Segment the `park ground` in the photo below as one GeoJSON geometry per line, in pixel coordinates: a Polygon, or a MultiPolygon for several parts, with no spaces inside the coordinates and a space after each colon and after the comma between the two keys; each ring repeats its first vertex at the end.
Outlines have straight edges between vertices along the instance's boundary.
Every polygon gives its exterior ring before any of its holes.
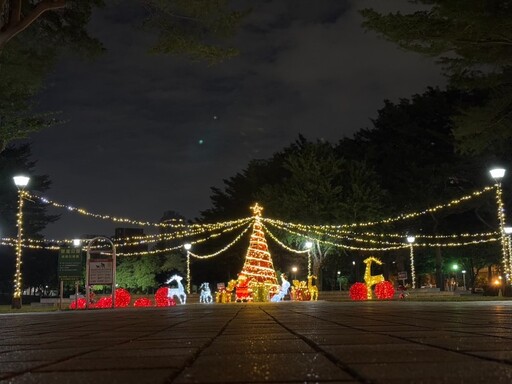
{"type": "Polygon", "coordinates": [[[131,308],[111,310],[71,311],[9,314],[0,314],[0,381],[8,383],[124,383],[413,383],[512,383],[512,300],[378,301],[360,302],[320,300],[313,302],[203,304],[194,303],[166,308],[131,308]]]}

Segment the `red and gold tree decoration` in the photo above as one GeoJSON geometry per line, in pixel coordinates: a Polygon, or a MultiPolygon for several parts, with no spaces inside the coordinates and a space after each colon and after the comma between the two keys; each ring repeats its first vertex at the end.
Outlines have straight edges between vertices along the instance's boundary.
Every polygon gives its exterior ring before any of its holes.
{"type": "Polygon", "coordinates": [[[250,279],[250,284],[264,284],[268,286],[279,286],[276,274],[260,220],[263,208],[257,203],[250,209],[252,209],[255,220],[254,219],[253,230],[250,239],[250,243],[242,270],[240,274],[246,276],[249,281],[250,279]]]}

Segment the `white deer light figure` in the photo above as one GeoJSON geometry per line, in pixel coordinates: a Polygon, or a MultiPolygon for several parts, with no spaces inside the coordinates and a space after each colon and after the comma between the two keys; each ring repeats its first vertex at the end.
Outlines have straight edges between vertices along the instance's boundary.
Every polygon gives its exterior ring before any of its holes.
{"type": "Polygon", "coordinates": [[[213,301],[210,288],[208,282],[203,282],[200,287],[200,303],[212,303],[213,301]]]}
{"type": "Polygon", "coordinates": [[[175,296],[180,300],[180,304],[185,304],[186,302],[186,294],[183,286],[180,282],[184,279],[181,276],[177,275],[172,275],[166,282],[166,284],[170,284],[174,280],[177,284],[177,288],[168,288],[168,298],[172,298],[171,299],[175,296]]]}

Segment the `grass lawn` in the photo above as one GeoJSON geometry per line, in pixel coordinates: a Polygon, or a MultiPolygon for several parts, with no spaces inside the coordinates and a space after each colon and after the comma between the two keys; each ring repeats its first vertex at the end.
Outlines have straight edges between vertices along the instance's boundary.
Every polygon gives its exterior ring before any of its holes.
{"type": "Polygon", "coordinates": [[[7,313],[23,313],[44,312],[53,312],[58,310],[57,307],[49,306],[43,306],[45,307],[37,306],[26,305],[19,309],[13,309],[12,310],[11,305],[0,305],[0,314],[7,313]]]}

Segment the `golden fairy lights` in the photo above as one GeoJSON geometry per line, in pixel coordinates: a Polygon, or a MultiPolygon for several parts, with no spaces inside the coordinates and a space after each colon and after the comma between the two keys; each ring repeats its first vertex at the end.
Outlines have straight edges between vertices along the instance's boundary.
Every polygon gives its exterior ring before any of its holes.
{"type": "Polygon", "coordinates": [[[511,271],[511,267],[508,252],[508,241],[506,240],[505,229],[505,211],[502,196],[502,192],[501,183],[497,182],[495,185],[496,191],[496,200],[498,216],[499,226],[501,236],[500,236],[502,252],[502,259],[504,270],[505,276],[510,276],[511,271]]]}
{"type": "Polygon", "coordinates": [[[205,224],[198,223],[194,224],[188,224],[183,222],[183,220],[179,219],[166,220],[165,222],[156,222],[143,221],[126,218],[122,218],[111,215],[106,215],[93,213],[81,208],[77,208],[69,205],[65,205],[36,195],[27,193],[27,197],[30,197],[31,199],[38,200],[45,204],[51,205],[57,208],[64,208],[71,212],[79,213],[79,214],[103,220],[109,220],[118,223],[124,223],[141,226],[156,227],[185,228],[201,228],[199,227],[209,228],[223,226],[228,226],[245,221],[252,219],[250,218],[245,218],[232,221],[228,221],[219,223],[205,224]],[[169,221],[173,221],[170,224],[169,221]]]}
{"type": "Polygon", "coordinates": [[[241,239],[246,232],[251,228],[251,225],[248,225],[233,241],[225,246],[221,249],[213,253],[204,255],[198,255],[191,252],[189,252],[190,256],[191,256],[198,259],[206,259],[214,257],[219,255],[224,252],[230,248],[241,239]]]}
{"type": "Polygon", "coordinates": [[[24,189],[20,189],[18,195],[18,208],[17,219],[18,237],[15,248],[16,254],[15,270],[14,281],[14,287],[13,298],[17,300],[21,300],[22,292],[22,276],[21,272],[22,258],[22,251],[23,221],[23,210],[24,200],[26,197],[27,193],[24,189]]]}
{"type": "MultiPolygon", "coordinates": [[[[190,256],[200,259],[212,258],[224,252],[240,239],[252,224],[256,235],[252,242],[264,238],[263,230],[284,249],[297,254],[309,253],[309,249],[299,250],[291,248],[278,239],[270,227],[302,238],[308,241],[349,250],[374,252],[404,249],[412,245],[404,243],[404,235],[399,233],[379,233],[368,231],[357,231],[361,228],[393,223],[402,220],[407,220],[456,206],[490,191],[495,188],[500,226],[500,232],[450,234],[440,235],[416,235],[415,247],[459,247],[499,241],[504,239],[503,230],[505,221],[501,187],[498,183],[449,202],[420,211],[408,213],[375,221],[337,225],[310,225],[288,222],[262,217],[263,208],[257,203],[252,206],[253,216],[224,222],[188,224],[181,220],[174,220],[162,223],[156,223],[93,213],[81,208],[66,205],[20,190],[20,199],[29,198],[79,214],[118,223],[127,223],[135,225],[168,228],[172,231],[155,235],[143,235],[115,240],[116,246],[125,247],[175,240],[186,239],[193,244],[199,244],[249,224],[233,241],[216,252],[201,256],[189,252],[190,256]]],[[[1,238],[0,245],[15,246],[17,257],[17,267],[21,268],[21,248],[48,249],[58,249],[59,245],[72,243],[72,239],[58,240],[42,240],[1,238]]],[[[139,256],[159,254],[179,249],[181,245],[143,251],[119,253],[119,256],[139,256]]],[[[503,263],[506,274],[511,272],[511,262],[507,243],[503,247],[503,263]]],[[[21,273],[15,275],[15,285],[21,290],[21,273]]],[[[18,225],[21,225],[22,213],[18,213],[18,225]]],[[[258,245],[255,242],[254,246],[265,247],[267,243],[258,245]]]]}

